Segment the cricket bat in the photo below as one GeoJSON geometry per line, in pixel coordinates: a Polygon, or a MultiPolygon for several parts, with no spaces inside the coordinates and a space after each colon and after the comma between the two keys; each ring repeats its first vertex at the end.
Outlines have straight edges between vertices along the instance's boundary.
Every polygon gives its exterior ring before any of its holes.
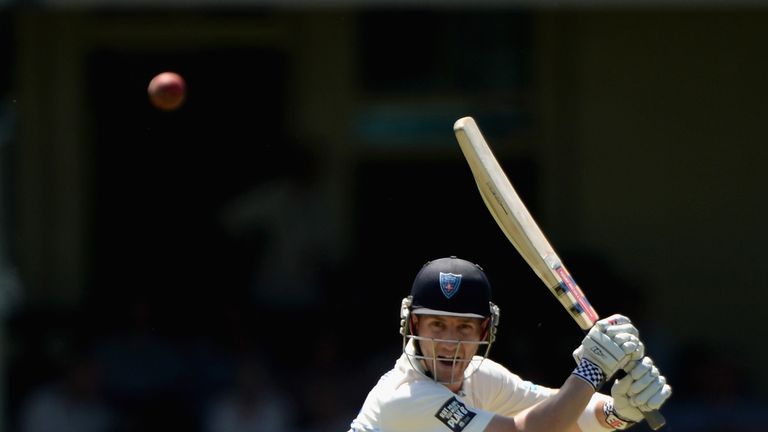
{"type": "MultiPolygon", "coordinates": [[[[472,117],[464,117],[457,120],[454,125],[454,132],[485,204],[501,229],[523,258],[564,307],[582,330],[587,331],[599,320],[599,316],[571,275],[531,215],[504,172],[472,117]]],[[[648,424],[653,430],[657,430],[665,424],[665,418],[657,411],[643,413],[648,424]]]]}

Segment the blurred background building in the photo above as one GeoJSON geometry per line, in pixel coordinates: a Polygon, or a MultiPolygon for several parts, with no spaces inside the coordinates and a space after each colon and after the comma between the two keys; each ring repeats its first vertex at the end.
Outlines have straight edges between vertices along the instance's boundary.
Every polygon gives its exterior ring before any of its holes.
{"type": "Polygon", "coordinates": [[[571,352],[581,333],[500,232],[482,202],[453,135],[453,121],[468,114],[475,117],[525,201],[601,314],[625,313],[638,322],[651,354],[674,386],[675,394],[665,408],[670,431],[764,431],[768,370],[762,365],[768,337],[762,308],[768,301],[765,186],[768,182],[768,56],[768,11],[760,2],[678,1],[667,2],[485,1],[198,1],[2,0],[0,10],[0,432],[135,431],[336,431],[345,430],[370,388],[400,353],[398,306],[418,268],[428,259],[455,254],[482,264],[491,278],[502,314],[500,336],[491,356],[525,377],[556,387],[572,368],[571,352]],[[160,112],[147,103],[148,80],[166,69],[181,73],[188,82],[187,102],[178,111],[160,112]],[[540,339],[558,340],[557,347],[538,344],[540,339]]]}

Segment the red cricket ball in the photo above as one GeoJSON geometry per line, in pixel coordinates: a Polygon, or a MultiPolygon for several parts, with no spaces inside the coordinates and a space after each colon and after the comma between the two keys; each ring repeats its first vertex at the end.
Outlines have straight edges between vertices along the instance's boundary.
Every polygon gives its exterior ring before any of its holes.
{"type": "Polygon", "coordinates": [[[177,109],[184,103],[186,96],[186,83],[182,76],[174,72],[166,71],[155,76],[150,82],[147,89],[150,101],[156,108],[166,111],[172,111],[177,109]]]}

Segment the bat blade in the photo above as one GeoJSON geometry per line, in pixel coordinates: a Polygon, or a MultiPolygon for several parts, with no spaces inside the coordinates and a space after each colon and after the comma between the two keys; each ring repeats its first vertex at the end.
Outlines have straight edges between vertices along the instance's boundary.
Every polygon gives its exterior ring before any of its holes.
{"type": "MultiPolygon", "coordinates": [[[[486,206],[503,232],[519,253],[582,329],[586,331],[594,325],[599,316],[568,271],[515,190],[490,148],[476,123],[472,117],[464,117],[457,120],[454,125],[454,131],[463,154],[469,165],[479,191],[486,206]]],[[[656,410],[643,413],[648,424],[654,431],[660,429],[666,422],[662,414],[656,410]]]]}
{"type": "Polygon", "coordinates": [[[542,281],[550,290],[583,330],[589,330],[599,318],[595,310],[586,298],[533,218],[502,169],[472,117],[465,117],[455,121],[454,130],[461,149],[469,165],[479,191],[488,209],[509,240],[542,281]]]}

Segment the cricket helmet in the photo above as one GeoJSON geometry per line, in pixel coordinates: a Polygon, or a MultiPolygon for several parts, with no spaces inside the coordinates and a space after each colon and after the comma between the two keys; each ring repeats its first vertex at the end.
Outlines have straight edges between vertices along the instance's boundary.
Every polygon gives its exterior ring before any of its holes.
{"type": "MultiPolygon", "coordinates": [[[[491,285],[482,267],[466,260],[452,256],[429,261],[424,264],[417,274],[413,282],[410,295],[403,299],[401,306],[401,326],[400,331],[403,337],[403,349],[408,357],[422,360],[435,361],[432,357],[423,355],[416,341],[424,339],[414,333],[411,315],[438,315],[488,319],[488,325],[481,341],[474,342],[462,341],[451,341],[459,344],[476,343],[480,353],[481,347],[485,346],[484,353],[481,357],[480,362],[487,357],[491,345],[495,339],[499,316],[499,308],[491,302],[491,285]],[[410,340],[414,340],[411,350],[407,349],[410,340]]],[[[476,364],[471,374],[480,364],[476,364]]],[[[470,375],[464,373],[463,379],[470,375]]]]}

